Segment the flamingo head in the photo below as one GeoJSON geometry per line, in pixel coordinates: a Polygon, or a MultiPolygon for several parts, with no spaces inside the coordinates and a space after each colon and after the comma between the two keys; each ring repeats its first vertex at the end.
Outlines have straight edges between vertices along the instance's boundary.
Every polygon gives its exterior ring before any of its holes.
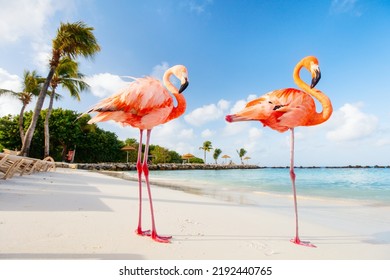
{"type": "Polygon", "coordinates": [[[311,86],[309,87],[313,88],[315,87],[321,78],[321,74],[319,66],[319,63],[317,58],[313,56],[307,56],[309,57],[305,57],[302,61],[303,65],[311,74],[312,77],[311,86]]]}
{"type": "Polygon", "coordinates": [[[181,93],[188,87],[189,83],[188,76],[188,72],[185,66],[181,65],[176,65],[171,68],[170,69],[172,74],[174,75],[180,80],[181,84],[178,93],[181,93]]]}

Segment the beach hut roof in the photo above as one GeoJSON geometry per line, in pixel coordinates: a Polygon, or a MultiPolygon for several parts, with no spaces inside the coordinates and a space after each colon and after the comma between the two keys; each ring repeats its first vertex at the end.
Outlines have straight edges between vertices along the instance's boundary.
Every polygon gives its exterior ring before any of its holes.
{"type": "Polygon", "coordinates": [[[182,159],[187,159],[195,157],[193,154],[188,153],[183,155],[182,154],[182,159]]]}
{"type": "Polygon", "coordinates": [[[122,147],[121,150],[126,151],[135,150],[137,149],[132,146],[127,145],[127,146],[122,147]]]}

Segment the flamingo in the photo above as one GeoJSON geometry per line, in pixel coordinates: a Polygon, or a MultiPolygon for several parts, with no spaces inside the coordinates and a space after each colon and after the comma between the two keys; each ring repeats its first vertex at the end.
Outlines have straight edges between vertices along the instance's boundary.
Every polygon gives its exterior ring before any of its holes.
{"type": "Polygon", "coordinates": [[[321,124],[329,119],[333,111],[330,99],[320,91],[314,88],[320,79],[321,74],[317,57],[311,56],[307,56],[297,63],[293,72],[293,77],[294,81],[301,90],[293,88],[289,88],[272,91],[258,98],[247,103],[245,108],[238,113],[226,116],[226,121],[230,122],[245,121],[260,121],[263,125],[280,132],[291,131],[290,152],[290,175],[292,186],[294,200],[295,220],[295,237],[290,241],[296,244],[312,247],[317,247],[309,242],[300,240],[298,233],[298,216],[296,192],[294,165],[294,128],[300,126],[311,126],[321,124]],[[302,68],[306,69],[311,73],[312,79],[310,86],[303,81],[299,75],[302,68]],[[314,100],[311,96],[317,99],[322,104],[322,112],[317,112],[314,100]]]}
{"type": "Polygon", "coordinates": [[[103,121],[113,120],[125,126],[129,125],[133,127],[138,128],[140,132],[138,153],[136,166],[138,175],[139,197],[139,211],[138,226],[135,232],[141,236],[150,236],[153,240],[163,243],[169,243],[172,236],[162,236],[157,234],[150,186],[149,179],[149,171],[147,162],[151,130],[156,126],[162,124],[179,117],[186,111],[186,100],[181,93],[188,87],[188,73],[186,67],[182,65],[177,65],[170,68],[164,73],[163,80],[164,87],[160,81],[151,77],[137,78],[127,86],[128,87],[109,97],[104,99],[90,109],[87,113],[98,112],[89,122],[90,124],[103,121]],[[152,225],[152,230],[142,230],[142,174],[144,174],[149,199],[152,225]],[[172,75],[176,76],[180,80],[181,86],[178,90],[169,80],[172,75]],[[146,129],[146,141],[143,161],[141,164],[143,133],[146,129]],[[174,101],[168,90],[173,94],[177,102],[177,106],[174,106],[174,101]]]}

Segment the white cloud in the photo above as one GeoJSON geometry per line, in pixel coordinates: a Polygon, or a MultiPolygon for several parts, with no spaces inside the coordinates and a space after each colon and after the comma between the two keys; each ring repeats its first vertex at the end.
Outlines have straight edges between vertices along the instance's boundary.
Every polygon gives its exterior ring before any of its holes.
{"type": "Polygon", "coordinates": [[[251,101],[258,97],[257,96],[253,94],[251,94],[244,100],[240,100],[236,101],[236,102],[233,106],[230,111],[230,114],[234,114],[240,111],[244,108],[245,108],[246,104],[250,101],[251,101]]]}
{"type": "Polygon", "coordinates": [[[262,133],[263,133],[261,129],[254,127],[250,128],[250,129],[248,133],[250,141],[251,140],[255,140],[259,139],[262,135],[262,133]]]}
{"type": "Polygon", "coordinates": [[[17,98],[9,96],[0,96],[0,117],[10,114],[12,115],[16,115],[20,113],[20,110],[22,106],[22,104],[17,98]]]}
{"type": "MultiPolygon", "coordinates": [[[[14,97],[9,95],[3,94],[0,98],[0,117],[10,114],[15,115],[19,113],[21,107],[21,103],[18,99],[14,97]]],[[[12,75],[5,70],[0,67],[0,88],[2,89],[11,90],[16,92],[20,91],[22,87],[20,78],[16,75],[12,75]]]]}
{"type": "Polygon", "coordinates": [[[207,7],[213,4],[213,0],[188,0],[182,2],[183,7],[188,8],[189,8],[190,11],[200,15],[206,12],[207,7]]]}
{"type": "Polygon", "coordinates": [[[362,13],[358,10],[357,5],[357,0],[332,0],[331,4],[330,9],[331,14],[338,14],[347,13],[351,13],[356,16],[360,16],[362,13]]]}
{"type": "Polygon", "coordinates": [[[228,136],[240,135],[249,130],[251,126],[250,127],[250,122],[236,122],[232,123],[226,123],[223,133],[223,135],[228,136]]]}
{"type": "Polygon", "coordinates": [[[36,65],[36,66],[40,72],[44,73],[48,73],[49,69],[49,63],[51,56],[51,50],[52,50],[50,45],[43,43],[34,42],[33,44],[32,42],[32,47],[34,51],[33,60],[34,65],[36,65]]]}
{"type": "Polygon", "coordinates": [[[362,107],[362,103],[356,104],[349,104],[347,103],[334,113],[332,117],[332,123],[335,128],[327,133],[327,139],[338,142],[345,141],[355,140],[363,138],[371,135],[376,129],[378,124],[378,120],[376,116],[364,113],[359,109],[362,107]]]}
{"type": "Polygon", "coordinates": [[[112,95],[120,89],[126,86],[128,83],[122,80],[119,76],[108,73],[100,73],[102,74],[98,74],[88,77],[84,79],[87,84],[89,84],[92,94],[100,98],[112,95]]]}
{"type": "Polygon", "coordinates": [[[150,75],[150,76],[160,80],[162,81],[163,76],[165,72],[169,67],[169,64],[166,62],[162,62],[161,64],[154,66],[152,71],[150,75]]]}
{"type": "Polygon", "coordinates": [[[56,10],[53,10],[51,0],[45,0],[33,1],[27,0],[20,0],[16,1],[1,1],[0,18],[2,19],[0,22],[0,35],[2,43],[16,41],[25,36],[30,37],[40,36],[40,33],[44,25],[46,20],[56,10]]]}
{"type": "Polygon", "coordinates": [[[49,24],[49,20],[59,11],[69,10],[73,8],[73,1],[68,2],[49,0],[16,0],[12,1],[0,1],[0,36],[2,39],[0,43],[8,43],[17,41],[25,37],[31,38],[35,41],[42,41],[43,37],[47,36],[46,28],[49,24]]]}
{"type": "Polygon", "coordinates": [[[8,73],[7,71],[1,68],[0,69],[0,88],[5,89],[11,90],[16,92],[21,90],[22,88],[21,80],[19,77],[19,76],[8,73]]]}
{"type": "Polygon", "coordinates": [[[209,138],[213,136],[214,134],[215,136],[215,132],[209,129],[205,129],[207,130],[203,130],[201,133],[202,138],[209,138]]]}
{"type": "Polygon", "coordinates": [[[221,99],[217,104],[218,105],[213,104],[205,105],[202,107],[194,110],[188,114],[184,116],[185,121],[195,126],[200,126],[208,122],[220,119],[223,117],[225,110],[227,110],[229,106],[229,102],[225,100],[221,99]]]}
{"type": "Polygon", "coordinates": [[[193,129],[183,129],[179,132],[178,137],[181,139],[192,139],[194,137],[194,133],[193,129]]]}
{"type": "Polygon", "coordinates": [[[263,131],[259,128],[255,127],[251,127],[247,132],[243,138],[242,144],[246,150],[250,153],[254,153],[253,154],[262,149],[264,146],[261,142],[260,144],[260,139],[263,135],[263,131]]]}
{"type": "Polygon", "coordinates": [[[219,108],[224,111],[228,109],[230,105],[230,102],[223,99],[220,100],[220,102],[219,100],[217,104],[218,108],[219,108]]]}

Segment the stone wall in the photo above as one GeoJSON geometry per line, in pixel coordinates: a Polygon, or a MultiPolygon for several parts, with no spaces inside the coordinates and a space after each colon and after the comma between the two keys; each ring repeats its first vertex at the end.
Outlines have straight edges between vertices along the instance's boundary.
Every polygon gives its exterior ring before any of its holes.
{"type": "MultiPolygon", "coordinates": [[[[150,164],[149,167],[150,170],[194,170],[199,169],[206,170],[211,169],[215,170],[226,169],[256,169],[261,167],[255,165],[246,165],[216,164],[172,164],[150,164]]],[[[97,163],[93,164],[75,163],[67,163],[57,162],[56,165],[57,167],[78,169],[93,170],[102,170],[119,171],[123,171],[136,170],[136,164],[118,163],[97,163]]]]}

